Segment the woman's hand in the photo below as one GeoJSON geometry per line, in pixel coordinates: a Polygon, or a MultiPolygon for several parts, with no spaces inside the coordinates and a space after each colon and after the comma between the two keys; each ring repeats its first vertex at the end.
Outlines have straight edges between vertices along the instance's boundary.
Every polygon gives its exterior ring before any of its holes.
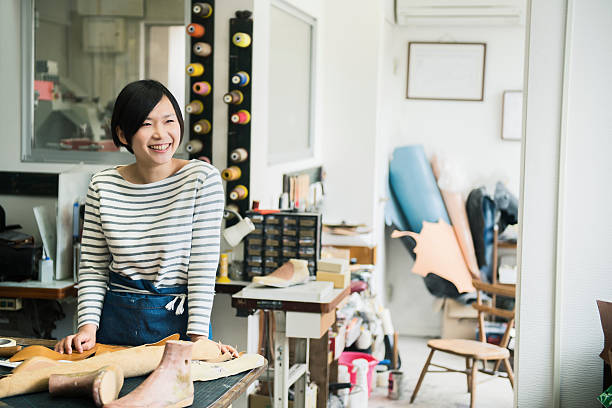
{"type": "Polygon", "coordinates": [[[86,324],[81,326],[76,334],[67,336],[55,344],[54,351],[67,354],[72,354],[73,350],[78,353],[89,350],[96,344],[96,335],[97,327],[93,324],[86,324]]]}
{"type": "MultiPolygon", "coordinates": [[[[217,343],[216,343],[220,349],[221,353],[229,353],[234,357],[239,357],[239,355],[238,351],[234,347],[227,345],[225,345],[220,342],[219,342],[217,343]]],[[[195,342],[200,339],[208,339],[208,337],[207,336],[192,334],[190,335],[191,341],[195,342]]]]}

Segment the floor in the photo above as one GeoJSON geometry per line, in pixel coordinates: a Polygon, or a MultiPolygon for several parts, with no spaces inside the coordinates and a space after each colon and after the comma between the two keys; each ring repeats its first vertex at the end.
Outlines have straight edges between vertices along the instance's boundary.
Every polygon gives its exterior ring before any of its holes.
{"type": "MultiPolygon", "coordinates": [[[[391,407],[424,408],[429,407],[459,408],[469,407],[470,397],[467,391],[466,375],[457,373],[428,373],[424,379],[414,404],[409,404],[410,397],[418,380],[419,376],[430,350],[426,345],[428,339],[417,337],[400,337],[399,347],[402,364],[403,379],[402,396],[400,400],[391,400],[387,398],[387,387],[377,387],[372,391],[367,408],[391,407]]],[[[504,378],[497,378],[484,374],[480,374],[477,381],[476,407],[487,407],[504,408],[513,406],[513,391],[508,380],[504,378]]],[[[465,369],[465,360],[457,356],[435,352],[432,362],[458,369],[465,369]]]]}

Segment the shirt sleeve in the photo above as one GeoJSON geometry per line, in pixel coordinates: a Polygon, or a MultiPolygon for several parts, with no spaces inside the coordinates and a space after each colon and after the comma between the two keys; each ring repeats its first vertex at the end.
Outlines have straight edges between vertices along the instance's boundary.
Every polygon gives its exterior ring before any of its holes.
{"type": "Polygon", "coordinates": [[[100,200],[99,195],[92,180],[89,186],[87,194],[81,246],[81,255],[78,276],[78,327],[88,324],[94,324],[99,327],[100,316],[106,292],[109,273],[110,254],[102,228],[100,216],[100,200]]]}
{"type": "Polygon", "coordinates": [[[224,194],[220,174],[214,167],[202,182],[196,193],[193,219],[191,251],[188,270],[188,323],[187,334],[194,334],[208,336],[210,317],[213,304],[216,272],[219,258],[220,244],[220,234],[221,224],[224,208],[224,194]]]}

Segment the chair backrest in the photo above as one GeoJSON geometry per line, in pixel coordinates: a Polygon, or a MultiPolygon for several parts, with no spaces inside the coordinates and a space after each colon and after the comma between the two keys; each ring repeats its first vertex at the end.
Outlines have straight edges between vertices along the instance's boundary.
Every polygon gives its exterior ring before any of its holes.
{"type": "Polygon", "coordinates": [[[486,314],[504,318],[508,320],[506,329],[500,343],[500,347],[507,347],[510,339],[510,333],[514,325],[515,317],[515,306],[512,310],[497,308],[494,303],[491,307],[482,303],[482,292],[486,292],[492,294],[511,298],[515,298],[515,285],[495,283],[491,284],[476,280],[473,280],[473,284],[477,291],[477,301],[471,305],[478,311],[479,335],[481,341],[486,342],[486,336],[484,318],[486,314]]]}

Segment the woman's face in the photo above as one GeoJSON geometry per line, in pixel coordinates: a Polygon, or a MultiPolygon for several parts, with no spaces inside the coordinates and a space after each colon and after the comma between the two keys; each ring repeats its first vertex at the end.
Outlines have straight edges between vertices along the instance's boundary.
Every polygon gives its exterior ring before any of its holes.
{"type": "Polygon", "coordinates": [[[164,95],[159,102],[149,114],[133,137],[131,146],[138,163],[151,165],[164,164],[171,160],[180,143],[180,126],[173,106],[168,98],[164,95]]]}

